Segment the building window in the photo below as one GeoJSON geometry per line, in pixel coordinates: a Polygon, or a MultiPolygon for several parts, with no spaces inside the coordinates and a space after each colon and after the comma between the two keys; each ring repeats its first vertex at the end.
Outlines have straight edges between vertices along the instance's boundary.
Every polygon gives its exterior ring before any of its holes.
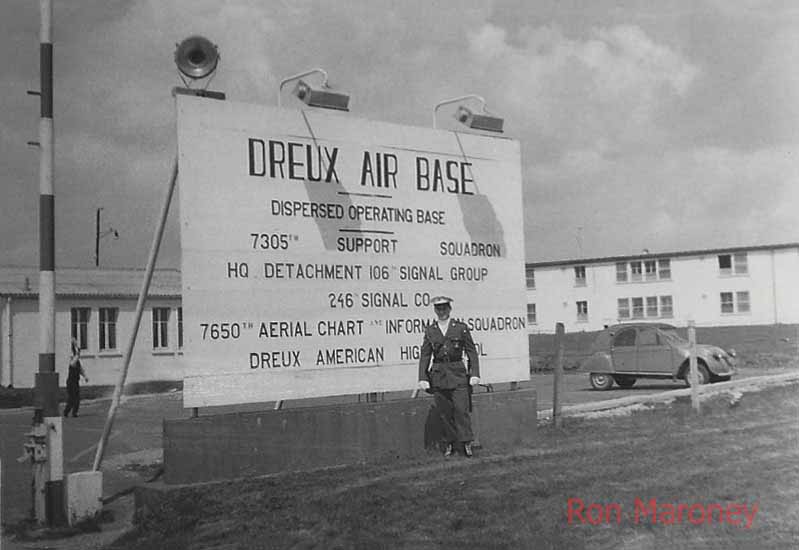
{"type": "Polygon", "coordinates": [[[747,254],[745,253],[726,254],[718,256],[719,269],[721,275],[744,275],[748,273],[748,269],[747,254]]]}
{"type": "Polygon", "coordinates": [[[647,281],[656,280],[657,278],[657,262],[654,260],[648,260],[644,262],[645,273],[645,277],[647,281]]]}
{"type": "Polygon", "coordinates": [[[535,269],[531,267],[526,267],[525,271],[526,281],[526,287],[529,289],[535,289],[535,269]]]}
{"type": "Polygon", "coordinates": [[[741,253],[737,253],[733,255],[733,265],[734,271],[736,275],[740,275],[747,274],[748,272],[747,254],[745,252],[741,253]]]}
{"type": "Polygon", "coordinates": [[[576,301],[577,311],[577,321],[588,321],[588,301],[576,301]]]}
{"type": "Polygon", "coordinates": [[[88,350],[88,326],[90,314],[90,308],[78,307],[80,308],[71,308],[71,337],[78,342],[80,350],[88,350]]]}
{"type": "Polygon", "coordinates": [[[634,297],[636,298],[632,298],[632,317],[637,319],[644,318],[644,305],[643,298],[639,297],[634,297]]]}
{"type": "Polygon", "coordinates": [[[719,255],[718,260],[719,270],[721,275],[728,275],[732,274],[731,256],[728,254],[724,255],[719,255]]]}
{"type": "Polygon", "coordinates": [[[168,348],[168,328],[170,308],[153,308],[152,313],[152,329],[153,349],[163,349],[168,348]]]}
{"type": "Polygon", "coordinates": [[[628,278],[627,269],[627,264],[624,262],[617,262],[616,265],[616,282],[627,282],[628,278]]]}
{"type": "Polygon", "coordinates": [[[621,298],[617,300],[618,319],[630,319],[630,313],[629,298],[621,298]]]}
{"type": "Polygon", "coordinates": [[[527,304],[527,318],[528,324],[537,324],[536,304],[527,304]]]}
{"type": "Polygon", "coordinates": [[[658,300],[657,296],[646,297],[646,317],[658,317],[658,300]]]}
{"type": "Polygon", "coordinates": [[[746,313],[750,312],[749,291],[740,291],[736,293],[737,309],[738,313],[746,313]]]}
{"type": "Polygon", "coordinates": [[[672,296],[660,296],[660,316],[666,318],[673,318],[673,303],[672,296]]]}
{"type": "Polygon", "coordinates": [[[586,286],[586,270],[585,266],[574,266],[575,280],[575,286],[586,286]]]}
{"type": "Polygon", "coordinates": [[[734,313],[734,301],[732,292],[721,292],[720,295],[721,309],[721,313],[734,313]]]}
{"type": "Polygon", "coordinates": [[[116,337],[117,333],[116,327],[118,314],[118,308],[99,308],[99,330],[98,339],[100,351],[115,350],[117,349],[116,337]]]}
{"type": "Polygon", "coordinates": [[[720,292],[721,314],[744,313],[749,313],[751,310],[749,291],[739,291],[737,292],[720,292]]]}
{"type": "Polygon", "coordinates": [[[632,281],[642,281],[642,264],[639,260],[634,262],[630,262],[631,278],[632,281]]]}
{"type": "Polygon", "coordinates": [[[670,259],[659,259],[658,262],[659,278],[662,279],[667,280],[671,279],[670,259]]]}
{"type": "Polygon", "coordinates": [[[178,349],[183,349],[183,312],[182,307],[177,307],[177,329],[178,349]]]}

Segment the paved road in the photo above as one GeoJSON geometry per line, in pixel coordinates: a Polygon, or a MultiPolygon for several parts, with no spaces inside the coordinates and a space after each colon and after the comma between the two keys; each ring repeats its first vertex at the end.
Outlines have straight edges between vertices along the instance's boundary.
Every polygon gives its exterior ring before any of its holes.
{"type": "MultiPolygon", "coordinates": [[[[103,468],[104,476],[104,495],[109,496],[140,481],[149,472],[138,472],[125,463],[151,462],[153,454],[161,451],[162,419],[185,416],[180,393],[129,398],[119,409],[119,413],[110,437],[103,468]]],[[[29,516],[32,504],[30,463],[18,463],[16,458],[22,455],[25,433],[31,429],[32,409],[0,410],[0,457],[2,461],[2,523],[12,523],[29,516]]],[[[94,461],[96,446],[103,429],[110,400],[82,403],[79,418],[64,418],[64,470],[68,473],[90,470],[94,461]]]]}
{"type": "MultiPolygon", "coordinates": [[[[160,459],[163,419],[182,418],[189,416],[191,411],[182,408],[182,397],[180,392],[150,396],[130,397],[120,406],[103,465],[104,479],[104,495],[109,496],[143,481],[152,472],[136,470],[135,464],[150,464],[160,459]]],[[[30,429],[32,409],[19,410],[0,410],[0,457],[3,465],[2,480],[2,522],[13,523],[29,515],[32,502],[30,491],[30,465],[15,461],[21,455],[25,433],[30,429]]],[[[64,451],[64,468],[67,473],[91,469],[97,444],[106,418],[109,400],[82,403],[80,418],[65,418],[64,451]]],[[[567,373],[564,377],[563,405],[567,405],[597,401],[624,396],[654,393],[684,387],[682,383],[666,381],[641,381],[629,390],[592,391],[586,373],[567,373]]],[[[531,380],[520,383],[520,387],[536,387],[539,410],[552,408],[552,374],[536,374],[531,380]]],[[[357,396],[286,402],[285,408],[355,401],[357,396]]],[[[262,410],[272,404],[262,404],[235,408],[228,407],[202,410],[201,414],[247,410],[262,410]]],[[[785,372],[785,369],[742,370],[739,377],[785,372]]],[[[384,400],[409,397],[409,392],[395,392],[383,396],[384,400]]]]}

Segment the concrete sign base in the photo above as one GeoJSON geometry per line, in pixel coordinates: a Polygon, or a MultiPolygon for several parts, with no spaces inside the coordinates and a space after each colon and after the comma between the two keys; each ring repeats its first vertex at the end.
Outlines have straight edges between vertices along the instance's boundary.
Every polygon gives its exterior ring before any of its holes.
{"type": "MultiPolygon", "coordinates": [[[[255,476],[281,472],[309,470],[322,467],[408,458],[425,454],[438,446],[436,418],[432,398],[412,399],[207,416],[164,421],[164,483],[169,484],[184,484],[255,476]]],[[[484,449],[529,444],[535,440],[537,422],[536,389],[517,390],[474,394],[472,425],[478,441],[484,449]]]]}

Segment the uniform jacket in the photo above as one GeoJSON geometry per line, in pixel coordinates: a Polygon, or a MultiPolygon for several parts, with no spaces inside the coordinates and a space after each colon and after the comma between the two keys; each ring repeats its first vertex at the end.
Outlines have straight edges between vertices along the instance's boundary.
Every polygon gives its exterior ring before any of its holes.
{"type": "Polygon", "coordinates": [[[446,335],[442,333],[436,321],[426,327],[420,354],[419,369],[419,380],[429,380],[432,388],[437,389],[451,389],[468,385],[469,376],[479,377],[479,362],[475,346],[469,330],[465,323],[451,319],[446,335]],[[464,363],[463,357],[464,353],[468,361],[468,369],[464,363]]]}

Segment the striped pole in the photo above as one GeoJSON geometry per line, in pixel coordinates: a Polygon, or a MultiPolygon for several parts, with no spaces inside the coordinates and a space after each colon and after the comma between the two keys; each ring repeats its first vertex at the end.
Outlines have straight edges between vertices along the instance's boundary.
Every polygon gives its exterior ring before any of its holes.
{"type": "Polygon", "coordinates": [[[40,158],[40,203],[39,214],[40,248],[39,310],[40,326],[40,350],[35,383],[35,393],[34,432],[45,446],[44,461],[33,460],[34,502],[34,511],[37,522],[52,525],[64,523],[63,494],[63,454],[62,421],[58,405],[58,374],[55,367],[55,269],[54,194],[53,175],[54,153],[53,110],[53,47],[51,38],[52,16],[52,0],[40,0],[40,96],[41,116],[39,128],[40,158]]]}

